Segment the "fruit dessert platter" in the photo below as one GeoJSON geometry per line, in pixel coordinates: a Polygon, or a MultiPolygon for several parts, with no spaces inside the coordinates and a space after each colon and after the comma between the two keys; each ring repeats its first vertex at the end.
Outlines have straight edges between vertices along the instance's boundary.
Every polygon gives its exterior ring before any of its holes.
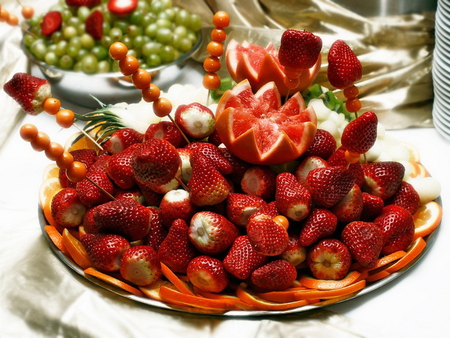
{"type": "Polygon", "coordinates": [[[52,97],[48,81],[23,73],[15,74],[3,89],[20,104],[25,112],[34,115],[44,112],[53,116],[61,127],[70,128],[84,122],[83,128],[62,146],[31,124],[22,125],[20,136],[53,161],[45,170],[39,198],[43,232],[52,248],[65,263],[88,279],[125,297],[159,307],[188,312],[227,315],[283,314],[313,309],[356,297],[390,281],[416,262],[431,243],[442,217],[442,209],[439,203],[440,185],[426,170],[415,147],[391,138],[380,124],[374,112],[360,112],[357,83],[362,75],[361,62],[344,40],[336,40],[327,53],[327,74],[330,83],[343,98],[337,98],[332,90],[314,84],[322,59],[322,39],[308,31],[286,30],[280,39],[264,47],[245,41],[226,41],[230,19],[225,11],[215,13],[205,61],[203,87],[175,84],[166,92],[161,92],[124,43],[114,42],[109,48],[109,55],[142,93],[142,102],[135,104],[102,105],[99,109],[82,116],[62,107],[61,101],[52,97]],[[230,77],[222,78],[217,74],[224,63],[230,77]]]}

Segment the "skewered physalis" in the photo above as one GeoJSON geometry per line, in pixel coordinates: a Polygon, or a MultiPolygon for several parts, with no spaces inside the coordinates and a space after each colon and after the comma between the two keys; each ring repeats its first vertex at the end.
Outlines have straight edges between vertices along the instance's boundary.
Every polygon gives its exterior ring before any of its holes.
{"type": "Polygon", "coordinates": [[[81,162],[77,161],[73,161],[68,167],[66,173],[67,178],[71,181],[74,182],[78,182],[85,178],[86,176],[86,166],[81,162]]]}

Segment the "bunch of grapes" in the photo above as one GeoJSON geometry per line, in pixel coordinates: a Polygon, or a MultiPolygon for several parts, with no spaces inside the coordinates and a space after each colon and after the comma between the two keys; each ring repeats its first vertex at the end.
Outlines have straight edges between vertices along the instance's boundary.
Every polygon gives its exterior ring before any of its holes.
{"type": "Polygon", "coordinates": [[[62,16],[62,27],[49,36],[42,35],[40,24],[43,19],[43,15],[33,17],[28,21],[29,27],[29,33],[25,34],[23,41],[25,46],[35,58],[49,65],[66,70],[81,71],[89,74],[113,72],[119,72],[118,62],[111,59],[108,54],[108,49],[111,44],[118,41],[123,43],[128,47],[129,53],[138,59],[142,68],[146,69],[153,68],[172,62],[191,50],[198,40],[202,23],[201,19],[198,15],[173,5],[171,0],[139,0],[136,9],[130,14],[124,17],[115,15],[110,12],[107,6],[108,1],[103,0],[98,6],[89,8],[84,6],[78,7],[67,6],[64,0],[60,0],[59,3],[50,8],[49,11],[59,11],[62,16]],[[101,12],[104,19],[101,39],[96,39],[86,32],[86,20],[92,12],[97,10],[101,12]]]}

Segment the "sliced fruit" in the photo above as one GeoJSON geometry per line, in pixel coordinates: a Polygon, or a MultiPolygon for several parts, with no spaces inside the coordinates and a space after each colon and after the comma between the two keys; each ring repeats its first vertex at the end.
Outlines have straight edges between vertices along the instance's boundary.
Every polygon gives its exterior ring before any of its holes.
{"type": "Polygon", "coordinates": [[[69,254],[62,242],[62,236],[60,233],[54,226],[50,225],[45,225],[44,228],[47,234],[51,240],[59,250],[66,254],[69,254]]]}
{"type": "Polygon", "coordinates": [[[80,241],[77,239],[65,228],[62,234],[62,243],[69,253],[71,258],[75,261],[75,263],[81,267],[82,269],[86,269],[92,266],[92,264],[86,251],[80,241]]]}
{"type": "Polygon", "coordinates": [[[236,307],[242,310],[250,310],[254,309],[251,305],[239,299],[237,296],[229,294],[221,293],[216,293],[204,291],[197,288],[193,288],[195,289],[195,293],[203,297],[213,299],[220,300],[224,300],[233,302],[236,307]]]}
{"type": "Polygon", "coordinates": [[[144,294],[138,289],[114,277],[99,271],[94,268],[91,267],[84,270],[84,274],[92,276],[95,277],[111,285],[115,286],[135,295],[140,296],[144,296],[144,294]]]}
{"type": "Polygon", "coordinates": [[[343,279],[337,280],[323,280],[310,277],[305,275],[300,278],[300,283],[304,286],[311,289],[325,290],[329,290],[338,289],[345,287],[353,283],[358,280],[361,275],[358,271],[353,271],[346,275],[343,279]]]}
{"type": "Polygon", "coordinates": [[[378,259],[375,265],[370,269],[368,270],[373,271],[386,266],[398,260],[404,256],[406,255],[406,251],[400,250],[387,255],[382,257],[378,259]]]}
{"type": "Polygon", "coordinates": [[[387,268],[386,271],[390,273],[396,272],[397,271],[408,265],[418,257],[420,253],[424,250],[427,244],[425,240],[421,237],[419,237],[412,243],[406,255],[402,257],[402,258],[392,265],[387,268]]]}
{"type": "Polygon", "coordinates": [[[413,145],[411,143],[405,142],[402,141],[401,144],[407,149],[410,156],[409,161],[411,162],[420,163],[420,154],[417,148],[413,145]]]}
{"type": "Polygon", "coordinates": [[[51,177],[42,182],[42,183],[39,190],[39,202],[42,209],[44,209],[44,207],[47,203],[51,202],[51,200],[56,193],[62,189],[60,182],[58,177],[51,177]]]}
{"type": "Polygon", "coordinates": [[[280,95],[276,86],[273,82],[267,83],[254,94],[248,81],[244,80],[223,95],[216,110],[216,130],[225,146],[235,155],[245,161],[255,164],[263,164],[268,165],[285,163],[294,160],[304,153],[312,143],[315,135],[317,120],[314,110],[306,107],[305,103],[300,93],[294,94],[287,102],[282,105],[280,95]]]}
{"type": "Polygon", "coordinates": [[[302,286],[298,288],[293,288],[282,291],[277,291],[261,292],[256,294],[258,297],[268,301],[279,303],[286,303],[295,302],[296,300],[294,291],[298,289],[306,289],[306,288],[302,286]]]}
{"type": "Polygon", "coordinates": [[[304,300],[313,299],[329,299],[343,296],[349,294],[354,293],[363,289],[366,285],[366,280],[361,280],[357,282],[349,285],[342,288],[329,290],[319,290],[313,289],[299,290],[293,291],[296,299],[306,299],[304,300]]]}
{"type": "Polygon", "coordinates": [[[173,272],[166,264],[162,263],[161,264],[161,270],[164,276],[165,277],[182,293],[186,294],[195,295],[194,294],[190,287],[173,272]]]}
{"type": "Polygon", "coordinates": [[[50,178],[55,178],[59,177],[59,173],[60,169],[56,164],[56,163],[51,162],[53,163],[48,164],[44,169],[42,177],[42,181],[44,181],[50,178]]]}
{"type": "Polygon", "coordinates": [[[162,299],[159,294],[160,288],[163,286],[170,288],[174,288],[174,285],[170,282],[161,279],[147,286],[140,286],[139,288],[142,292],[147,297],[155,300],[162,301],[162,299]]]}
{"type": "Polygon", "coordinates": [[[381,279],[388,277],[388,276],[392,274],[386,270],[381,270],[379,271],[369,275],[366,279],[367,282],[374,282],[381,279]]]}
{"type": "Polygon", "coordinates": [[[420,206],[413,216],[415,227],[414,239],[421,237],[425,237],[435,230],[439,225],[441,221],[443,213],[442,208],[437,202],[432,201],[420,206]]]}
{"type": "Polygon", "coordinates": [[[83,137],[81,132],[74,134],[68,138],[65,144],[64,149],[68,152],[80,149],[90,149],[97,150],[97,146],[95,144],[92,140],[85,136],[84,135],[83,137]]]}

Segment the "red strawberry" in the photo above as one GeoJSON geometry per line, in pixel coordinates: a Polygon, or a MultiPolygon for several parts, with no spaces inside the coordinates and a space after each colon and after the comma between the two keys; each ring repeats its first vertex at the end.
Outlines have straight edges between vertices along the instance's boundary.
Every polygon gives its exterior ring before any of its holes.
{"type": "Polygon", "coordinates": [[[166,227],[162,223],[161,215],[160,214],[160,210],[156,207],[148,207],[152,213],[151,224],[148,234],[144,237],[143,241],[144,245],[148,245],[152,247],[156,251],[158,251],[161,244],[167,235],[168,231],[166,227]]]}
{"type": "Polygon", "coordinates": [[[366,112],[349,123],[344,129],[341,137],[341,141],[342,145],[349,151],[356,153],[362,154],[368,151],[374,144],[377,138],[377,131],[378,119],[375,113],[371,112],[366,112]]]}
{"type": "Polygon", "coordinates": [[[123,189],[129,189],[135,186],[136,182],[132,168],[132,158],[134,150],[141,145],[137,143],[130,146],[124,150],[118,153],[109,156],[106,167],[106,172],[111,179],[118,186],[123,189]]]}
{"type": "Polygon", "coordinates": [[[218,148],[212,144],[204,142],[193,142],[186,146],[185,148],[191,151],[191,155],[193,156],[198,153],[199,153],[206,157],[210,161],[211,161],[214,166],[220,173],[224,175],[229,174],[234,170],[231,164],[228,160],[218,148]]]}
{"type": "Polygon", "coordinates": [[[135,130],[131,128],[122,128],[124,129],[119,129],[113,133],[107,141],[102,145],[105,150],[112,154],[118,153],[124,150],[133,144],[138,143],[143,143],[144,135],[135,130]]]}
{"type": "Polygon", "coordinates": [[[271,219],[279,215],[279,213],[276,205],[276,201],[272,201],[264,205],[258,210],[253,213],[249,218],[248,221],[255,218],[271,218],[271,219]]]}
{"type": "Polygon", "coordinates": [[[137,184],[143,195],[145,200],[145,205],[150,206],[159,206],[160,203],[163,197],[163,194],[158,193],[151,189],[145,185],[138,182],[137,183],[137,184]]]}
{"type": "Polygon", "coordinates": [[[208,143],[214,144],[215,146],[219,146],[223,143],[221,139],[219,134],[215,128],[214,131],[209,135],[208,139],[208,143]]]}
{"type": "MultiPolygon", "coordinates": [[[[88,173],[92,166],[97,160],[97,156],[96,152],[92,149],[79,149],[70,151],[75,161],[82,162],[85,166],[88,173]]],[[[77,183],[69,181],[66,175],[67,169],[59,169],[59,179],[62,187],[70,187],[75,188],[77,183]]]]}
{"type": "Polygon", "coordinates": [[[79,7],[83,6],[90,7],[96,6],[100,4],[101,0],[65,0],[66,4],[69,6],[79,7]]]}
{"type": "Polygon", "coordinates": [[[39,114],[43,111],[43,104],[46,99],[51,97],[51,90],[50,83],[46,80],[24,73],[15,73],[13,77],[7,82],[3,86],[4,91],[16,101],[27,114],[35,116],[39,114]]]}
{"type": "Polygon", "coordinates": [[[86,234],[96,234],[100,233],[100,232],[94,221],[94,215],[95,211],[94,208],[89,208],[84,214],[82,223],[79,225],[83,227],[86,234]]]}
{"type": "Polygon", "coordinates": [[[326,160],[335,152],[336,148],[336,141],[330,132],[326,130],[322,129],[317,129],[313,142],[306,151],[303,156],[317,156],[325,160],[326,160]]]}
{"type": "Polygon", "coordinates": [[[403,179],[405,170],[403,164],[396,162],[385,161],[387,162],[377,162],[364,164],[362,165],[364,173],[365,179],[362,190],[371,194],[379,197],[384,200],[394,195],[399,188],[403,179]]]}
{"type": "Polygon", "coordinates": [[[347,88],[351,86],[362,77],[362,67],[358,58],[348,45],[342,40],[336,40],[330,48],[328,56],[328,64],[327,73],[330,84],[336,88],[341,89],[347,88]]]}
{"type": "Polygon", "coordinates": [[[315,243],[321,239],[331,236],[335,232],[337,225],[338,221],[336,216],[330,211],[326,209],[315,208],[306,219],[300,231],[299,238],[299,245],[304,246],[309,246],[315,243]]]}
{"type": "Polygon", "coordinates": [[[223,291],[228,286],[230,278],[228,273],[219,259],[203,255],[194,258],[189,263],[187,269],[187,276],[189,280],[194,286],[203,291],[218,293],[223,291]]]}
{"type": "Polygon", "coordinates": [[[354,178],[352,174],[349,170],[339,167],[330,167],[328,168],[318,168],[311,171],[307,177],[307,183],[314,202],[320,207],[329,208],[336,204],[343,199],[354,185],[354,178]]]}
{"type": "Polygon", "coordinates": [[[189,228],[185,221],[179,219],[173,222],[166,237],[163,241],[158,251],[158,256],[161,262],[167,265],[173,272],[180,273],[186,273],[188,264],[193,258],[197,256],[197,252],[195,248],[189,240],[189,234],[188,236],[189,228]]]}
{"type": "Polygon", "coordinates": [[[273,256],[280,255],[286,248],[289,242],[289,236],[286,229],[282,225],[270,218],[261,216],[250,219],[246,227],[248,239],[256,252],[266,256],[273,256]]]}
{"type": "Polygon", "coordinates": [[[112,196],[114,192],[114,186],[106,173],[102,171],[90,171],[83,180],[79,181],[76,185],[76,190],[78,194],[81,201],[85,204],[89,206],[98,205],[105,202],[110,201],[112,196]],[[93,181],[96,185],[90,182],[93,181]],[[91,181],[87,180],[88,177],[91,181]]]}
{"type": "Polygon", "coordinates": [[[318,279],[337,280],[344,278],[348,272],[352,261],[352,257],[348,248],[344,243],[336,239],[327,238],[322,240],[313,246],[308,252],[307,261],[309,267],[314,277],[318,279]]]}
{"type": "Polygon", "coordinates": [[[93,208],[94,215],[93,216],[97,232],[106,232],[115,233],[121,235],[130,241],[134,241],[142,239],[149,231],[151,223],[152,214],[151,210],[143,206],[132,199],[124,199],[104,203],[93,208]]]}
{"type": "Polygon", "coordinates": [[[180,166],[173,179],[166,183],[161,185],[152,185],[151,188],[154,191],[160,194],[165,194],[170,191],[179,188],[181,179],[182,179],[182,173],[181,166],[180,166]]]}
{"type": "Polygon", "coordinates": [[[99,153],[95,159],[95,161],[89,168],[89,170],[95,171],[97,170],[102,171],[106,171],[107,162],[110,156],[106,151],[104,151],[99,153]]]}
{"type": "Polygon", "coordinates": [[[384,202],[380,197],[372,195],[368,193],[364,192],[362,192],[363,202],[363,210],[361,216],[361,220],[364,221],[373,221],[375,217],[377,217],[381,212],[384,207],[384,202]]]}
{"type": "Polygon", "coordinates": [[[85,249],[88,254],[91,261],[95,268],[105,271],[118,271],[120,266],[120,260],[124,251],[130,247],[130,243],[123,237],[115,234],[84,234],[80,240],[85,249]]]}
{"type": "Polygon", "coordinates": [[[383,235],[384,245],[381,252],[385,255],[401,250],[406,250],[413,240],[415,228],[414,221],[410,212],[401,206],[395,205],[389,205],[384,207],[382,213],[373,221],[381,230],[383,235]]]}
{"type": "Polygon", "coordinates": [[[292,173],[285,172],[278,175],[276,179],[276,193],[275,197],[277,208],[279,213],[294,221],[300,221],[307,217],[311,210],[312,206],[312,199],[311,195],[307,189],[297,181],[296,177],[292,173]]]}
{"type": "Polygon", "coordinates": [[[183,219],[188,223],[191,218],[197,211],[197,207],[191,202],[190,197],[188,192],[182,189],[176,189],[168,192],[164,195],[162,199],[159,207],[162,224],[167,228],[171,226],[173,222],[177,219],[183,219]]]}
{"type": "Polygon", "coordinates": [[[250,216],[256,211],[267,203],[261,198],[256,196],[238,193],[230,193],[227,198],[226,211],[226,215],[229,220],[233,223],[238,226],[245,227],[250,216]]]}
{"type": "Polygon", "coordinates": [[[408,210],[412,215],[416,212],[420,202],[420,196],[412,185],[406,181],[402,181],[401,185],[397,191],[393,196],[386,200],[386,205],[392,204],[401,206],[408,210]]]}
{"type": "Polygon", "coordinates": [[[327,161],[329,166],[339,166],[347,168],[353,175],[355,179],[355,184],[362,188],[364,181],[364,174],[361,163],[359,162],[349,164],[345,157],[345,153],[346,149],[341,146],[329,157],[327,161]]]}
{"type": "Polygon", "coordinates": [[[192,175],[187,185],[190,193],[192,203],[198,206],[212,205],[219,204],[227,198],[230,191],[230,186],[227,180],[223,176],[205,156],[200,153],[196,153],[191,159],[192,167],[192,175]]]}
{"type": "Polygon", "coordinates": [[[281,38],[281,42],[278,54],[279,61],[286,69],[299,70],[311,68],[316,63],[322,47],[322,41],[320,37],[312,33],[305,30],[301,31],[289,29],[284,32],[281,38]]]}
{"type": "Polygon", "coordinates": [[[192,151],[185,148],[178,148],[177,150],[180,156],[181,162],[181,178],[184,183],[186,183],[190,180],[192,173],[192,168],[190,160],[192,151]]]}
{"type": "Polygon", "coordinates": [[[183,137],[181,133],[174,123],[170,121],[161,121],[158,123],[150,124],[145,133],[144,138],[146,140],[155,138],[164,139],[170,143],[176,148],[181,148],[186,145],[186,141],[183,137]]]}
{"type": "Polygon", "coordinates": [[[239,235],[239,231],[234,224],[229,221],[228,219],[221,215],[210,211],[200,211],[193,215],[190,221],[189,232],[189,238],[192,244],[203,254],[214,255],[221,253],[228,249],[234,241],[239,235]]]}
{"type": "Polygon", "coordinates": [[[117,189],[115,192],[114,197],[117,199],[128,199],[126,198],[133,199],[144,206],[145,200],[145,198],[141,190],[137,187],[129,189],[117,189]]]}
{"type": "Polygon", "coordinates": [[[104,20],[103,15],[99,10],[95,10],[88,16],[85,22],[85,31],[94,38],[94,39],[99,40],[102,38],[103,34],[103,24],[104,20]]]}
{"type": "Polygon", "coordinates": [[[138,4],[138,0],[109,0],[107,5],[110,12],[113,14],[117,16],[123,17],[128,15],[132,13],[136,8],[138,4]]]}
{"type": "Polygon", "coordinates": [[[198,140],[203,139],[207,137],[212,134],[215,129],[215,120],[214,113],[207,107],[199,103],[194,102],[186,105],[179,105],[175,113],[175,122],[180,128],[187,136],[198,140]]]}
{"type": "Polygon", "coordinates": [[[300,244],[299,235],[293,233],[289,235],[289,240],[288,244],[286,248],[279,257],[291,263],[296,267],[297,267],[306,260],[307,251],[306,247],[300,244]]]}
{"type": "Polygon", "coordinates": [[[49,12],[48,12],[43,16],[42,21],[40,24],[41,29],[41,33],[46,36],[49,37],[55,32],[60,30],[62,25],[62,16],[60,12],[58,11],[51,11],[49,12]]]}
{"type": "Polygon", "coordinates": [[[218,147],[219,150],[229,162],[230,163],[232,167],[232,171],[230,175],[231,180],[236,184],[240,184],[241,181],[244,174],[250,166],[248,163],[242,160],[233,154],[226,148],[218,147]]]}
{"type": "Polygon", "coordinates": [[[297,277],[297,271],[294,265],[287,261],[282,259],[278,259],[268,263],[257,269],[251,274],[251,282],[257,289],[265,292],[274,291],[281,291],[286,289],[290,287],[297,277]]]}
{"type": "Polygon", "coordinates": [[[79,225],[83,222],[83,218],[87,210],[86,205],[81,202],[79,197],[75,189],[71,188],[64,188],[55,194],[52,200],[51,205],[51,212],[52,216],[57,224],[66,227],[74,227],[79,225]]]}
{"type": "Polygon", "coordinates": [[[330,209],[336,216],[339,223],[346,223],[354,221],[360,220],[361,215],[363,210],[363,199],[361,190],[358,185],[354,184],[352,188],[346,196],[339,202],[330,209]]]}
{"type": "Polygon", "coordinates": [[[364,267],[371,268],[376,264],[383,246],[383,236],[380,228],[373,223],[369,222],[355,221],[346,225],[341,234],[341,239],[348,247],[353,258],[364,267]]]}
{"type": "Polygon", "coordinates": [[[140,246],[135,246],[128,249],[123,253],[120,263],[120,275],[126,280],[137,285],[142,286],[150,285],[158,280],[162,275],[160,262],[156,252],[151,246],[138,245],[140,246]]]}
{"type": "Polygon", "coordinates": [[[250,276],[252,272],[266,263],[268,259],[268,257],[261,254],[257,253],[250,243],[248,236],[244,235],[236,238],[225,258],[223,262],[225,269],[231,274],[237,278],[243,280],[247,279],[250,276]]]}
{"type": "Polygon", "coordinates": [[[241,187],[242,191],[248,194],[260,197],[267,201],[273,200],[275,194],[276,184],[276,172],[269,167],[265,166],[253,166],[248,169],[244,174],[241,181],[241,187]]]}
{"type": "Polygon", "coordinates": [[[141,144],[133,153],[132,168],[137,182],[151,189],[155,187],[163,185],[175,178],[181,164],[181,159],[176,149],[168,141],[160,139],[150,139],[141,144]]]}
{"type": "Polygon", "coordinates": [[[304,186],[307,186],[306,179],[310,171],[314,169],[320,168],[324,168],[328,167],[328,165],[327,161],[317,156],[307,156],[295,169],[294,174],[298,182],[304,186]]]}

